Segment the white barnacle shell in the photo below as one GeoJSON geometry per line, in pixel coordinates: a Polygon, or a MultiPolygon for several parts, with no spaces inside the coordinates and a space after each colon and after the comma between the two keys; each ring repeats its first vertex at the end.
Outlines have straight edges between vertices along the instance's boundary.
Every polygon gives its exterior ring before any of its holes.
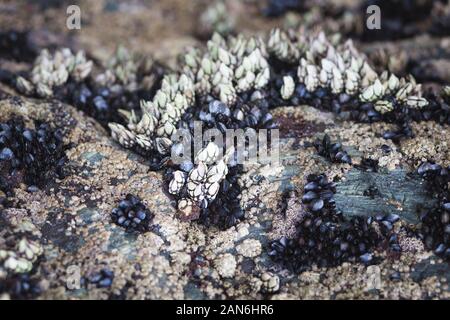
{"type": "Polygon", "coordinates": [[[174,194],[179,194],[184,185],[186,180],[185,173],[182,171],[178,170],[173,173],[173,177],[169,184],[169,193],[174,194]]]}
{"type": "Polygon", "coordinates": [[[312,65],[308,65],[306,68],[307,74],[305,78],[305,84],[307,91],[312,92],[318,87],[319,83],[318,75],[317,74],[317,70],[316,66],[312,65]]]}
{"type": "Polygon", "coordinates": [[[267,66],[267,68],[265,68],[260,72],[257,75],[255,81],[255,89],[261,89],[265,87],[268,83],[270,79],[270,70],[267,66]]]}
{"type": "Polygon", "coordinates": [[[159,127],[158,128],[156,132],[159,137],[169,137],[173,135],[176,131],[176,127],[169,121],[165,121],[164,124],[159,127]]]}
{"type": "Polygon", "coordinates": [[[194,220],[198,218],[199,216],[200,211],[199,211],[197,206],[194,204],[192,200],[187,198],[182,198],[178,203],[178,209],[181,214],[181,218],[184,220],[194,220]]]}
{"type": "Polygon", "coordinates": [[[207,177],[206,180],[208,183],[219,182],[224,179],[228,172],[228,168],[224,160],[222,159],[215,165],[210,168],[207,173],[207,177]]]}
{"type": "Polygon", "coordinates": [[[347,94],[352,95],[356,93],[358,91],[360,78],[358,73],[350,69],[347,69],[345,75],[346,75],[345,86],[345,90],[347,94]]]}
{"type": "Polygon", "coordinates": [[[443,87],[442,91],[445,96],[450,97],[450,86],[447,86],[443,87]]]}
{"type": "Polygon", "coordinates": [[[115,123],[109,123],[108,125],[111,130],[111,135],[113,139],[117,141],[123,146],[126,148],[130,148],[134,146],[136,143],[136,135],[132,132],[126,129],[123,125],[115,123]]]}
{"type": "Polygon", "coordinates": [[[185,96],[179,92],[175,95],[175,97],[173,103],[175,108],[179,111],[184,110],[188,107],[188,102],[185,96]]]}
{"type": "Polygon", "coordinates": [[[252,71],[254,70],[254,66],[250,58],[248,57],[244,57],[243,61],[242,62],[242,66],[245,71],[252,71]]]}
{"type": "Polygon", "coordinates": [[[189,197],[194,201],[197,202],[201,202],[205,197],[204,189],[204,185],[200,183],[196,183],[193,181],[188,181],[187,185],[187,189],[189,197]]]}
{"type": "Polygon", "coordinates": [[[384,88],[380,81],[378,79],[374,82],[373,86],[374,94],[377,99],[383,96],[384,94],[384,88]]]}
{"type": "Polygon", "coordinates": [[[153,145],[152,140],[151,141],[148,137],[144,135],[139,134],[135,136],[135,141],[137,145],[138,145],[145,150],[149,151],[153,149],[153,145]]]}
{"type": "Polygon", "coordinates": [[[423,97],[413,96],[409,96],[406,102],[409,107],[416,108],[422,108],[428,105],[429,102],[424,98],[423,97]]]}
{"type": "Polygon", "coordinates": [[[218,52],[218,56],[219,60],[223,62],[226,65],[230,65],[231,63],[231,56],[229,52],[222,48],[219,48],[218,52]]]}
{"type": "Polygon", "coordinates": [[[180,109],[183,109],[183,105],[182,103],[180,108],[177,107],[177,109],[172,103],[168,103],[167,102],[165,111],[163,115],[165,117],[161,117],[162,122],[163,121],[167,121],[170,120],[174,122],[176,122],[180,113],[180,109]]]}
{"type": "Polygon", "coordinates": [[[236,97],[236,92],[234,88],[231,84],[220,84],[219,87],[219,96],[221,101],[228,105],[232,105],[235,103],[237,96],[236,97]]]}
{"type": "Polygon", "coordinates": [[[155,139],[155,143],[157,151],[161,154],[167,154],[170,152],[172,144],[172,142],[169,138],[163,137],[158,137],[155,139]]]}
{"type": "Polygon", "coordinates": [[[363,64],[361,71],[362,77],[362,82],[363,86],[365,86],[371,83],[372,83],[378,79],[378,75],[377,74],[367,62],[366,60],[363,64]]]}
{"type": "Polygon", "coordinates": [[[331,84],[332,93],[337,94],[341,93],[344,87],[344,83],[341,72],[340,72],[338,68],[334,68],[333,70],[333,74],[331,84]]]}
{"type": "Polygon", "coordinates": [[[155,95],[153,99],[153,102],[156,107],[162,109],[164,109],[168,101],[168,97],[166,93],[162,90],[158,90],[155,95]]]}
{"type": "Polygon", "coordinates": [[[322,71],[323,69],[326,73],[331,74],[333,70],[333,69],[337,67],[331,60],[327,59],[322,59],[321,61],[322,71]]]}
{"type": "Polygon", "coordinates": [[[247,71],[247,72],[244,78],[240,79],[237,84],[236,89],[237,92],[243,92],[251,89],[251,88],[256,77],[254,73],[251,71],[247,71]]]}
{"type": "Polygon", "coordinates": [[[393,106],[392,102],[385,100],[378,100],[374,105],[374,109],[378,112],[382,114],[384,114],[390,112],[394,110],[394,106],[393,106]]]}
{"type": "Polygon", "coordinates": [[[303,58],[301,58],[299,66],[297,70],[297,75],[300,82],[304,82],[305,78],[307,74],[306,68],[307,64],[307,61],[303,58]]]}
{"type": "Polygon", "coordinates": [[[284,76],[283,79],[283,84],[281,88],[281,95],[284,100],[289,100],[292,96],[294,92],[295,88],[295,84],[293,78],[290,76],[284,76]]]}
{"type": "Polygon", "coordinates": [[[350,62],[350,69],[354,72],[358,74],[359,74],[363,65],[363,60],[359,58],[352,56],[350,62]]]}
{"type": "Polygon", "coordinates": [[[197,58],[195,51],[190,51],[184,56],[184,60],[186,64],[187,65],[191,68],[195,69],[198,67],[197,58]]]}
{"type": "Polygon", "coordinates": [[[29,95],[33,93],[34,89],[33,85],[31,82],[20,76],[18,76],[16,80],[16,86],[18,91],[27,95],[29,95]]]}
{"type": "Polygon", "coordinates": [[[153,133],[158,122],[158,120],[151,114],[147,112],[144,112],[140,121],[139,121],[135,127],[135,132],[141,134],[145,134],[149,136],[153,133]]]}
{"type": "Polygon", "coordinates": [[[396,95],[396,99],[400,101],[405,101],[413,89],[413,84],[411,83],[406,83],[397,91],[396,95]]]}
{"type": "Polygon", "coordinates": [[[205,57],[205,58],[202,59],[201,64],[201,69],[206,75],[210,75],[213,73],[214,69],[214,65],[212,61],[205,57]]]}
{"type": "Polygon", "coordinates": [[[189,172],[189,180],[192,181],[196,183],[201,183],[205,180],[208,168],[207,167],[203,162],[199,162],[199,164],[189,172]]]}
{"type": "Polygon", "coordinates": [[[53,90],[47,85],[43,83],[37,83],[36,86],[36,92],[39,97],[47,98],[52,96],[53,94],[53,90]]]}
{"type": "Polygon", "coordinates": [[[220,154],[220,150],[218,146],[213,142],[209,142],[207,146],[198,153],[195,159],[196,162],[200,162],[200,161],[207,164],[214,163],[218,158],[220,154]]]}
{"type": "Polygon", "coordinates": [[[206,183],[205,186],[205,196],[208,201],[211,201],[215,199],[217,195],[220,188],[220,184],[218,182],[214,182],[212,183],[206,183]]]}
{"type": "Polygon", "coordinates": [[[327,86],[329,84],[331,77],[331,75],[327,73],[324,69],[321,69],[319,73],[319,81],[322,86],[327,86]]]}
{"type": "Polygon", "coordinates": [[[364,90],[360,96],[360,99],[365,102],[369,102],[374,101],[378,99],[384,95],[384,88],[380,81],[377,79],[373,84],[369,86],[364,90]]]}
{"type": "Polygon", "coordinates": [[[399,78],[394,75],[396,74],[391,74],[385,85],[386,89],[387,92],[392,93],[396,91],[399,88],[400,82],[399,78]]]}
{"type": "Polygon", "coordinates": [[[42,254],[43,250],[41,246],[36,243],[32,241],[27,240],[26,238],[22,238],[19,242],[18,247],[18,251],[20,255],[21,256],[25,256],[26,259],[32,262],[36,260],[38,256],[42,254]]]}

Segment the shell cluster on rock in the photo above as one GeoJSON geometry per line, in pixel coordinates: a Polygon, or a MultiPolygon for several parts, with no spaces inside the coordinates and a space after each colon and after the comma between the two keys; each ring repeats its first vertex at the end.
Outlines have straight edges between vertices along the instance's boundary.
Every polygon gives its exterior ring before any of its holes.
{"type": "Polygon", "coordinates": [[[14,187],[23,182],[29,185],[40,186],[47,182],[54,177],[64,177],[64,167],[66,160],[62,130],[51,128],[47,123],[41,122],[35,122],[35,129],[25,127],[23,120],[19,118],[14,118],[5,123],[0,123],[0,172],[2,173],[0,177],[0,189],[6,193],[10,193],[14,187]]]}
{"type": "Polygon", "coordinates": [[[33,68],[31,72],[31,81],[19,76],[16,81],[18,90],[25,94],[30,95],[35,94],[43,98],[52,97],[54,88],[66,84],[70,78],[77,82],[83,81],[90,73],[93,66],[93,62],[86,59],[84,52],[80,51],[74,55],[70,49],[65,48],[55,52],[52,56],[49,51],[44,49],[35,60],[33,68]]]}
{"type": "Polygon", "coordinates": [[[119,109],[127,111],[138,110],[139,100],[148,99],[153,96],[161,81],[164,71],[162,66],[156,63],[150,57],[134,55],[125,48],[120,46],[104,65],[99,67],[102,72],[94,74],[94,65],[92,60],[88,60],[84,52],[80,51],[74,53],[68,48],[57,50],[53,55],[46,49],[42,50],[36,59],[28,76],[18,76],[13,80],[18,91],[27,95],[43,98],[54,98],[74,105],[97,119],[101,124],[106,126],[109,122],[122,120],[119,109]]]}
{"type": "Polygon", "coordinates": [[[346,151],[342,149],[342,145],[338,142],[332,143],[330,138],[326,133],[322,139],[316,139],[313,144],[318,154],[326,158],[332,162],[342,163],[346,163],[351,164],[352,162],[351,158],[346,151]]]}
{"type": "Polygon", "coordinates": [[[42,245],[36,237],[37,233],[33,228],[28,228],[27,222],[22,222],[22,224],[17,226],[2,220],[2,227],[0,231],[0,236],[2,240],[0,243],[0,295],[6,292],[14,299],[27,299],[35,297],[42,291],[37,280],[34,276],[36,269],[44,250],[42,245]]]}
{"type": "Polygon", "coordinates": [[[111,213],[111,217],[113,222],[120,226],[124,228],[129,232],[145,232],[151,230],[151,222],[154,216],[154,214],[143,204],[139,198],[129,193],[124,199],[120,201],[118,207],[114,208],[111,213]]]}
{"type": "Polygon", "coordinates": [[[420,219],[421,219],[423,225],[420,232],[426,246],[437,254],[447,259],[450,259],[450,192],[449,188],[450,180],[450,167],[443,167],[435,163],[425,162],[420,165],[417,171],[425,180],[430,193],[437,197],[438,201],[437,207],[431,210],[422,212],[420,219]]]}
{"type": "Polygon", "coordinates": [[[377,215],[373,217],[359,216],[346,219],[342,212],[337,211],[333,197],[335,191],[335,184],[329,181],[325,175],[308,175],[302,202],[308,207],[308,212],[298,224],[295,238],[282,237],[270,244],[269,256],[281,263],[288,269],[298,272],[308,270],[314,265],[321,267],[327,267],[339,265],[346,261],[354,261],[372,265],[376,260],[374,252],[383,242],[387,242],[389,251],[400,253],[401,249],[398,243],[398,236],[395,231],[394,224],[400,219],[398,215],[393,214],[383,215],[377,215]]]}

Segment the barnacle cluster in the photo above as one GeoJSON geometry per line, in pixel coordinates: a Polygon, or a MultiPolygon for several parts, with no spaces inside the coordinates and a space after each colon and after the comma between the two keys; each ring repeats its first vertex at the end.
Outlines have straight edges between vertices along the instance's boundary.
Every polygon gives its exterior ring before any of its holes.
{"type": "Polygon", "coordinates": [[[154,94],[161,81],[163,72],[163,67],[156,63],[150,57],[134,55],[121,45],[103,67],[99,67],[101,72],[94,75],[93,70],[94,66],[93,61],[87,59],[83,51],[72,53],[70,49],[64,48],[52,54],[47,49],[43,49],[35,61],[28,77],[19,76],[14,80],[17,90],[27,95],[43,98],[54,98],[73,105],[94,117],[105,126],[112,121],[120,122],[122,118],[119,113],[120,108],[128,111],[138,109],[139,101],[143,99],[150,99],[154,94]]]}
{"type": "Polygon", "coordinates": [[[182,219],[187,220],[194,220],[199,218],[201,208],[206,209],[210,203],[214,201],[219,191],[222,182],[225,178],[228,172],[228,168],[227,163],[232,151],[228,152],[224,157],[221,157],[222,152],[214,142],[209,142],[207,146],[196,155],[195,160],[196,165],[191,168],[188,173],[181,170],[177,170],[172,173],[172,179],[169,184],[168,188],[170,193],[179,197],[178,204],[178,208],[182,219]]]}
{"type": "Polygon", "coordinates": [[[241,35],[235,37],[231,37],[226,40],[216,32],[207,43],[206,51],[191,49],[186,53],[182,59],[181,67],[184,73],[191,78],[195,85],[196,92],[200,95],[211,95],[230,106],[236,104],[239,93],[247,92],[251,90],[255,95],[255,100],[258,95],[257,90],[264,88],[269,83],[270,72],[264,40],[257,37],[246,38],[241,35]]]}
{"type": "Polygon", "coordinates": [[[382,121],[398,123],[400,129],[396,132],[387,133],[386,138],[395,139],[413,135],[409,126],[413,113],[416,119],[422,119],[421,115],[428,110],[429,102],[424,96],[421,86],[410,76],[400,78],[385,71],[379,76],[370,65],[366,57],[355,48],[351,40],[341,44],[336,36],[328,39],[322,31],[317,34],[274,29],[271,33],[267,46],[268,50],[276,60],[272,63],[271,82],[278,92],[271,90],[271,96],[278,102],[273,104],[295,105],[306,104],[338,113],[342,118],[365,122],[372,121],[382,121]]]}
{"type": "Polygon", "coordinates": [[[23,220],[19,226],[12,225],[7,222],[2,220],[3,227],[0,233],[0,294],[6,294],[13,298],[28,298],[34,296],[40,292],[40,288],[36,281],[32,276],[40,257],[43,253],[43,249],[40,243],[35,239],[36,235],[32,228],[28,228],[29,223],[23,220]]]}
{"type": "Polygon", "coordinates": [[[297,225],[296,237],[292,238],[283,237],[271,243],[269,254],[274,260],[280,262],[288,269],[298,272],[310,269],[314,264],[320,267],[336,266],[346,261],[358,261],[368,265],[375,262],[374,252],[382,243],[387,242],[389,246],[389,250],[393,252],[401,252],[398,242],[398,237],[393,226],[400,218],[395,214],[371,216],[361,216],[346,218],[343,213],[336,210],[333,198],[335,191],[335,184],[329,181],[325,174],[308,176],[302,201],[308,207],[308,212],[297,225]]]}
{"type": "MultiPolygon", "coordinates": [[[[294,76],[291,71],[283,77],[282,85],[280,94],[284,100],[294,97],[312,100],[329,96],[329,103],[333,103],[333,100],[341,104],[349,103],[354,97],[360,105],[370,104],[370,109],[381,114],[393,111],[395,103],[403,103],[412,108],[421,108],[427,105],[426,99],[422,98],[421,86],[415,83],[412,77],[399,79],[393,74],[384,73],[379,76],[369,64],[367,58],[354,47],[353,42],[349,40],[342,44],[335,44],[335,39],[327,39],[323,31],[317,35],[305,34],[301,32],[294,33],[290,31],[286,32],[276,29],[271,32],[268,42],[268,50],[279,60],[298,67],[294,76]],[[293,85],[296,81],[298,85],[293,85]]],[[[356,109],[361,106],[352,106],[356,109]]]]}
{"type": "Polygon", "coordinates": [[[232,32],[235,25],[235,19],[233,15],[229,14],[226,3],[222,0],[214,1],[202,12],[200,18],[200,24],[201,28],[200,33],[211,34],[214,32],[217,32],[223,35],[226,35],[232,32]]]}
{"type": "Polygon", "coordinates": [[[146,152],[156,151],[163,155],[168,153],[172,144],[170,138],[177,130],[176,126],[181,117],[189,106],[194,102],[195,94],[193,82],[187,76],[183,75],[170,74],[165,76],[162,81],[161,87],[156,93],[152,101],[146,101],[142,100],[140,104],[142,116],[139,118],[134,111],[121,110],[122,115],[127,119],[127,127],[117,123],[109,123],[112,137],[122,145],[127,148],[137,147],[146,152]]]}
{"type": "Polygon", "coordinates": [[[114,208],[111,213],[111,217],[113,222],[120,226],[124,228],[129,232],[133,231],[144,232],[149,231],[151,226],[150,224],[154,216],[154,214],[143,204],[139,198],[129,193],[125,198],[126,199],[121,200],[117,208],[114,208]]]}
{"type": "Polygon", "coordinates": [[[47,49],[42,50],[36,59],[31,74],[30,81],[20,76],[17,79],[17,87],[19,91],[25,94],[30,95],[36,94],[37,96],[45,98],[52,97],[54,93],[54,89],[67,83],[71,79],[77,82],[83,81],[91,72],[93,65],[93,61],[87,60],[83,51],[73,54],[70,49],[66,48],[56,51],[53,56],[47,49]]]}
{"type": "Polygon", "coordinates": [[[450,167],[443,167],[437,164],[428,162],[424,162],[419,167],[417,171],[426,181],[429,192],[438,199],[438,203],[436,207],[428,211],[424,211],[421,215],[422,227],[420,231],[425,244],[429,249],[434,250],[435,253],[444,257],[450,260],[450,192],[449,188],[450,182],[450,167]]]}
{"type": "Polygon", "coordinates": [[[66,159],[64,151],[65,147],[63,141],[63,136],[61,130],[51,128],[48,124],[41,122],[35,122],[35,128],[27,128],[24,124],[23,120],[19,118],[14,118],[5,123],[0,123],[0,189],[5,193],[10,194],[14,188],[23,182],[29,185],[41,186],[54,177],[63,177],[64,174],[63,169],[66,159]]]}

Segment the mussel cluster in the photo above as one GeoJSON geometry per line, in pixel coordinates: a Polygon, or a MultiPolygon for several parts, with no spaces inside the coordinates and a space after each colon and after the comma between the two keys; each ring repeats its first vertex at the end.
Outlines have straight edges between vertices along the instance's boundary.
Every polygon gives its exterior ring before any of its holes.
{"type": "Polygon", "coordinates": [[[107,268],[104,268],[100,270],[100,271],[92,273],[87,279],[89,283],[96,285],[99,288],[107,288],[111,286],[113,282],[114,278],[114,272],[107,268]]]}
{"type": "Polygon", "coordinates": [[[314,265],[321,267],[337,266],[346,261],[353,261],[368,264],[376,263],[376,258],[373,251],[387,242],[389,251],[396,252],[401,252],[397,235],[394,231],[394,224],[399,220],[399,216],[393,214],[372,216],[358,216],[347,219],[342,212],[336,210],[333,198],[335,191],[335,183],[329,181],[325,175],[308,175],[302,200],[308,212],[297,225],[296,236],[290,239],[283,237],[270,243],[269,256],[275,261],[279,262],[288,269],[295,272],[301,272],[309,269],[314,265]]]}
{"type": "Polygon", "coordinates": [[[42,290],[39,284],[39,281],[28,274],[17,274],[11,276],[4,280],[0,281],[0,296],[3,294],[8,294],[9,298],[17,300],[33,299],[37,297],[42,291],[42,290]]]}
{"type": "Polygon", "coordinates": [[[24,31],[7,30],[0,32],[0,57],[6,59],[12,59],[18,61],[24,61],[29,62],[33,61],[37,54],[37,48],[31,39],[30,32],[24,31]]]}
{"type": "Polygon", "coordinates": [[[264,9],[263,10],[263,14],[269,17],[277,17],[282,15],[289,11],[296,11],[300,12],[306,9],[304,4],[305,0],[268,0],[264,9]]]}
{"type": "Polygon", "coordinates": [[[342,149],[342,145],[338,142],[332,143],[330,138],[326,133],[322,139],[316,139],[313,144],[318,154],[324,157],[332,162],[341,163],[345,163],[352,164],[351,158],[346,151],[342,149]]]}
{"type": "Polygon", "coordinates": [[[122,227],[126,229],[127,232],[145,232],[151,230],[151,222],[154,216],[154,215],[142,202],[139,198],[129,193],[124,199],[120,201],[118,207],[114,208],[111,213],[111,217],[113,222],[122,227]]]}
{"type": "Polygon", "coordinates": [[[65,149],[62,132],[60,129],[53,129],[49,124],[42,122],[35,122],[35,129],[27,128],[24,124],[23,119],[18,118],[14,118],[5,123],[0,123],[0,189],[7,194],[11,194],[14,188],[23,182],[29,185],[41,187],[51,179],[57,177],[62,178],[64,175],[64,166],[66,162],[65,149]]]}
{"type": "Polygon", "coordinates": [[[420,230],[421,236],[426,246],[437,254],[447,259],[450,259],[450,192],[449,188],[450,180],[450,167],[443,167],[435,163],[425,162],[419,166],[418,173],[425,179],[429,192],[438,199],[438,203],[436,207],[431,210],[424,211],[421,215],[422,228],[420,230]]]}

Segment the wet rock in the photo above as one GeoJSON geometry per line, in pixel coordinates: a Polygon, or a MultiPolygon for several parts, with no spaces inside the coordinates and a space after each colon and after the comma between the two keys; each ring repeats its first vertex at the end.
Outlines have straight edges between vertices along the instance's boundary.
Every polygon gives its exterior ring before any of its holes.
{"type": "MultiPolygon", "coordinates": [[[[419,217],[420,210],[424,207],[431,208],[436,204],[436,200],[431,197],[424,186],[420,177],[408,175],[406,170],[399,169],[386,173],[368,172],[354,169],[345,174],[345,180],[341,181],[336,184],[336,193],[334,197],[337,209],[343,212],[344,215],[349,217],[363,214],[369,216],[373,216],[378,213],[398,215],[402,219],[408,223],[417,224],[420,222],[419,217]],[[377,190],[377,192],[370,192],[370,190],[377,190]]],[[[390,217],[395,220],[395,216],[390,217]]]]}

